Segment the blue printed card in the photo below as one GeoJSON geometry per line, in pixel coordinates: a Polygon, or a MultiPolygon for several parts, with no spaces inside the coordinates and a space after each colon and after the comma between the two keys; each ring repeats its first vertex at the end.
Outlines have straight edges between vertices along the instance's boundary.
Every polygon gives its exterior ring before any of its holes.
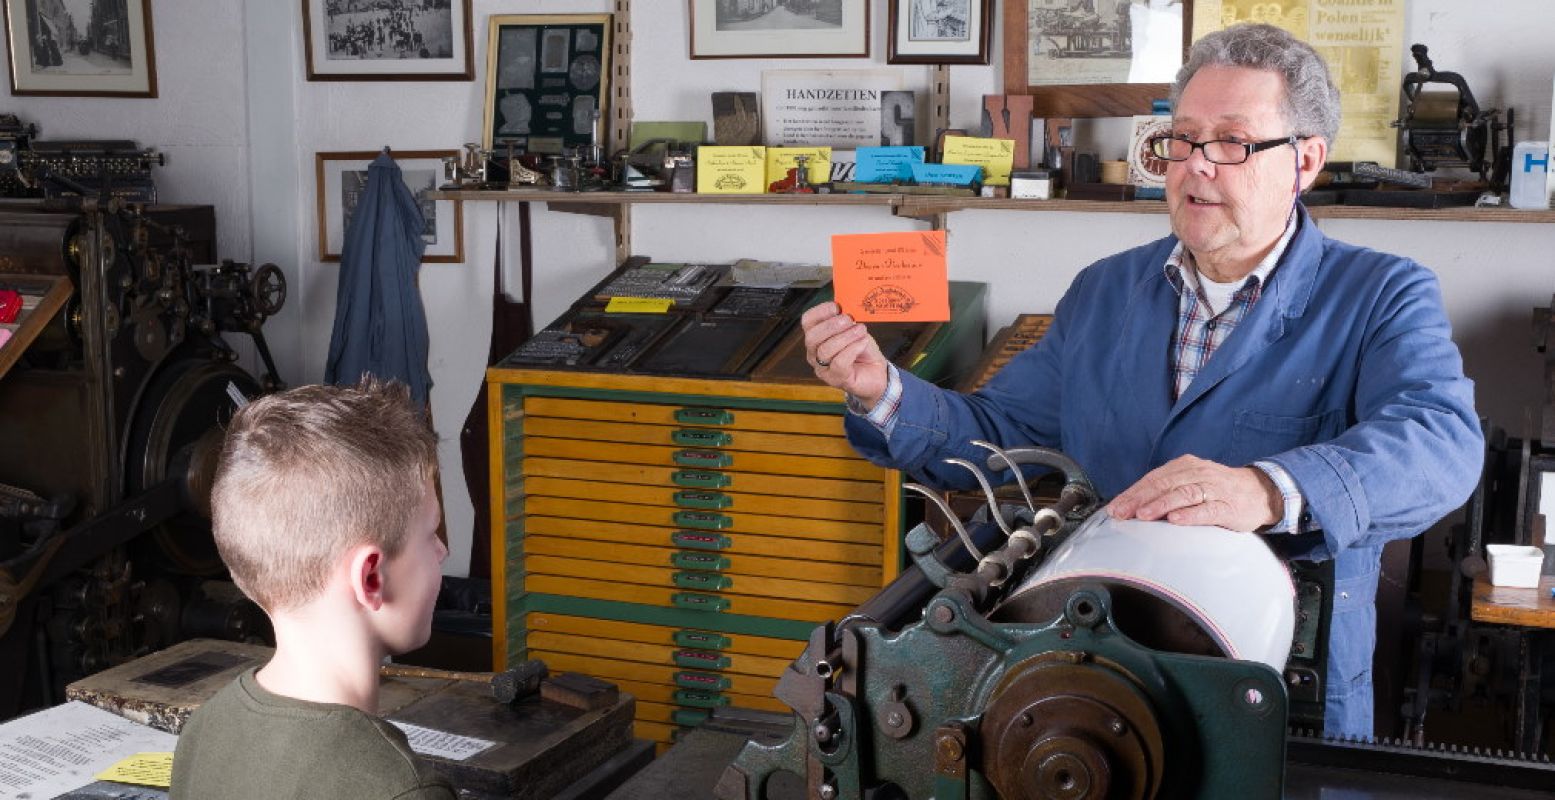
{"type": "Polygon", "coordinates": [[[983,167],[977,165],[933,164],[918,163],[912,165],[912,177],[920,184],[944,184],[966,186],[980,179],[983,167]]]}
{"type": "Polygon", "coordinates": [[[920,146],[857,147],[855,174],[854,181],[866,183],[889,183],[896,180],[907,180],[913,177],[913,166],[925,162],[925,148],[920,146]]]}

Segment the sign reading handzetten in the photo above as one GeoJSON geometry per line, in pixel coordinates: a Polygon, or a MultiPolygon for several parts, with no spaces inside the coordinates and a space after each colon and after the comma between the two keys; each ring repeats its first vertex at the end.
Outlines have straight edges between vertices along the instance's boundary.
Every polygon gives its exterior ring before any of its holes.
{"type": "Polygon", "coordinates": [[[764,143],[770,146],[827,146],[846,149],[881,145],[881,100],[883,92],[900,90],[902,82],[899,72],[884,70],[855,70],[811,71],[775,70],[762,72],[762,90],[764,143]]]}

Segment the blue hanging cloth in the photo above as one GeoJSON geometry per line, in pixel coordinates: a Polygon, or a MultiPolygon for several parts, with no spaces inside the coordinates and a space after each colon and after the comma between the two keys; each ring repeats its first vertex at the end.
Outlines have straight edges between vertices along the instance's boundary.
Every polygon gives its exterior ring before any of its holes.
{"type": "Polygon", "coordinates": [[[336,310],[325,375],[326,382],[354,384],[366,373],[385,379],[397,379],[408,385],[418,406],[424,406],[432,383],[428,367],[429,332],[416,278],[426,243],[422,237],[424,218],[397,165],[386,151],[370,163],[367,181],[345,235],[341,258],[336,310]]]}

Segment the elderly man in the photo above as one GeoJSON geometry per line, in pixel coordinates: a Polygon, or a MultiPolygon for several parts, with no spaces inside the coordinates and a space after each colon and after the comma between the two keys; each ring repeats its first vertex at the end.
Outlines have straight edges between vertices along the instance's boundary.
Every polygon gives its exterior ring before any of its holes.
{"type": "Polygon", "coordinates": [[[1173,130],[1152,145],[1168,161],[1167,200],[1173,236],[1099,261],[1081,272],[1060,302],[1050,334],[969,397],[939,389],[889,365],[866,330],[829,302],[808,311],[804,318],[807,352],[820,379],[849,393],[848,437],[864,456],[942,485],[966,484],[966,473],[940,464],[945,457],[982,458],[968,440],[1058,447],[1076,459],[1106,496],[1112,516],[1267,533],[1286,555],[1335,561],[1335,579],[1324,727],[1329,734],[1372,735],[1371,660],[1376,630],[1374,599],[1383,544],[1416,535],[1465,500],[1479,473],[1483,441],[1433,273],[1409,260],[1326,239],[1297,200],[1321,170],[1339,122],[1339,95],[1313,48],[1272,26],[1239,24],[1197,42],[1173,89],[1173,130]]]}

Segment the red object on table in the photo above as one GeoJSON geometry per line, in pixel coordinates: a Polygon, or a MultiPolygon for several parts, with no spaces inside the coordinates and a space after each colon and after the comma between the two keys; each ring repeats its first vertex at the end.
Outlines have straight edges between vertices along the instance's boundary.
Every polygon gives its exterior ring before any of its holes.
{"type": "Polygon", "coordinates": [[[9,324],[15,321],[22,308],[22,298],[19,292],[12,290],[0,290],[0,324],[9,324]]]}

